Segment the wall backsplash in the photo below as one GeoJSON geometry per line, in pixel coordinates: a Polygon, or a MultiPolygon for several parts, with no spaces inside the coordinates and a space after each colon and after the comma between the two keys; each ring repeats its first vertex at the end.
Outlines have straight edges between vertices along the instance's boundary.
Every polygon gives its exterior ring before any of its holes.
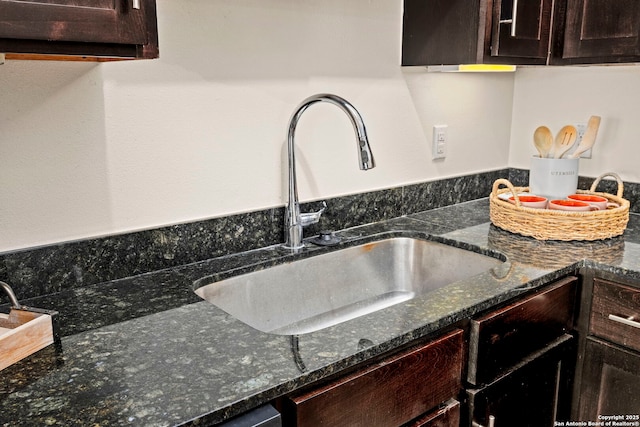
{"type": "MultiPolygon", "coordinates": [[[[190,223],[181,224],[132,233],[65,243],[8,253],[0,254],[0,279],[10,283],[20,301],[66,290],[79,288],[248,250],[277,244],[283,241],[284,225],[284,207],[269,209],[190,223]]],[[[338,230],[486,197],[496,179],[506,177],[516,186],[527,186],[528,171],[519,169],[503,169],[493,171],[335,198],[327,200],[328,207],[320,223],[305,230],[305,236],[313,236],[320,230],[338,230]]],[[[625,197],[631,201],[631,211],[640,213],[640,184],[625,183],[625,197]]],[[[616,192],[615,184],[610,181],[602,181],[602,191],[616,192]]],[[[581,177],[579,188],[589,188],[594,178],[581,177]]],[[[302,205],[303,212],[317,208],[318,202],[302,205]]],[[[6,298],[1,296],[0,301],[6,302],[6,298]]]]}
{"type": "MultiPolygon", "coordinates": [[[[0,278],[11,285],[19,299],[26,299],[114,280],[239,252],[272,245],[282,242],[284,233],[284,207],[269,209],[131,233],[64,243],[7,253],[0,255],[0,278]]],[[[320,223],[306,229],[305,236],[312,236],[320,230],[338,230],[484,197],[488,196],[493,180],[508,175],[508,169],[494,171],[409,185],[376,191],[328,199],[328,207],[320,223]]],[[[318,203],[303,204],[302,211],[309,211],[317,208],[318,203]]]]}

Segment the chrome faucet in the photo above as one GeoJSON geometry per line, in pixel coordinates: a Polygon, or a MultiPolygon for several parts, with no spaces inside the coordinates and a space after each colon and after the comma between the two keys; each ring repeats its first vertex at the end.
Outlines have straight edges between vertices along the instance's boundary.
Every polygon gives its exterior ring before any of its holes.
{"type": "Polygon", "coordinates": [[[304,246],[302,242],[303,234],[303,227],[317,223],[326,207],[326,202],[320,211],[309,213],[300,213],[295,165],[294,135],[300,117],[309,106],[315,103],[325,101],[335,105],[342,109],[349,117],[353,125],[356,135],[360,170],[367,170],[376,166],[370,149],[365,127],[361,116],[354,106],[344,99],[338,96],[330,94],[318,94],[307,98],[297,107],[289,122],[288,131],[288,202],[285,212],[285,240],[284,247],[293,250],[299,250],[304,246]]]}

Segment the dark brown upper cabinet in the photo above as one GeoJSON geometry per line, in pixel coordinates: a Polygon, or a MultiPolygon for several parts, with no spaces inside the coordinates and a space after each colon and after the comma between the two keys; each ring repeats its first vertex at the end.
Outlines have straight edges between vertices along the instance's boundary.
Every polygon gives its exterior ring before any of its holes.
{"type": "Polygon", "coordinates": [[[621,63],[628,62],[638,62],[640,58],[640,3],[636,0],[556,0],[556,6],[555,16],[558,23],[554,35],[550,63],[555,64],[621,63]]]}
{"type": "Polygon", "coordinates": [[[0,0],[0,53],[6,53],[7,59],[85,59],[102,60],[125,59],[149,59],[158,57],[158,41],[156,7],[155,0],[0,0]]]}
{"type": "Polygon", "coordinates": [[[640,62],[640,2],[635,0],[404,0],[402,65],[508,64],[531,65],[549,65],[631,62],[640,62]]]}
{"type": "Polygon", "coordinates": [[[491,16],[491,36],[489,40],[490,53],[493,58],[517,58],[525,62],[529,60],[534,63],[541,63],[546,60],[550,36],[552,0],[503,0],[496,0],[493,4],[491,16]]]}
{"type": "Polygon", "coordinates": [[[550,33],[552,0],[404,0],[402,65],[509,64],[546,64],[550,33]]]}

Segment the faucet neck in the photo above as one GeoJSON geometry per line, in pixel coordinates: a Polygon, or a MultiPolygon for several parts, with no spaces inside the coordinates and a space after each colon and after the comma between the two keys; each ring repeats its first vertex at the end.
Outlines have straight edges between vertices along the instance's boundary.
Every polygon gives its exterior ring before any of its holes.
{"type": "MultiPolygon", "coordinates": [[[[288,152],[288,203],[285,214],[285,248],[296,250],[302,249],[303,226],[308,225],[301,218],[298,197],[295,158],[295,132],[299,119],[308,107],[318,102],[328,102],[337,106],[347,114],[356,132],[359,163],[360,170],[367,170],[373,168],[375,164],[369,145],[366,130],[361,116],[354,106],[344,99],[338,96],[330,94],[318,94],[306,98],[295,110],[289,122],[287,142],[288,152]]],[[[319,213],[313,218],[319,219],[319,213]]]]}

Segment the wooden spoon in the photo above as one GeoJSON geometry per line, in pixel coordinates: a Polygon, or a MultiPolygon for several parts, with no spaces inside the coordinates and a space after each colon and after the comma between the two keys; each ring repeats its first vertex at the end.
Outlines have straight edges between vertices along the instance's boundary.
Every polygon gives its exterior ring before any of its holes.
{"type": "Polygon", "coordinates": [[[579,158],[581,154],[587,151],[592,148],[595,142],[601,119],[601,116],[591,116],[587,124],[587,127],[584,134],[582,139],[579,143],[576,149],[568,158],[579,158]]]}
{"type": "Polygon", "coordinates": [[[539,126],[534,132],[534,144],[539,154],[540,158],[546,158],[553,144],[553,137],[551,132],[549,128],[545,126],[539,126]]]}
{"type": "Polygon", "coordinates": [[[567,125],[562,128],[558,133],[556,137],[552,148],[553,158],[560,159],[574,144],[576,140],[577,136],[577,129],[571,125],[567,125]]]}

